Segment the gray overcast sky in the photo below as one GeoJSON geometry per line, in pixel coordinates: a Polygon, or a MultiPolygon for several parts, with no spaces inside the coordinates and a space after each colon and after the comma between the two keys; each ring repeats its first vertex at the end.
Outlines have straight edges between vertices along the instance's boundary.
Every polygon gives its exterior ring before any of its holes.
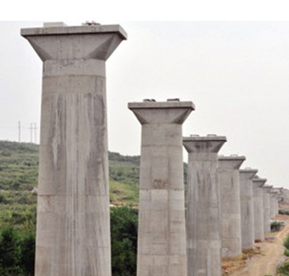
{"type": "MultiPolygon", "coordinates": [[[[196,106],[196,111],[192,112],[182,128],[184,136],[195,134],[205,135],[210,134],[226,135],[228,141],[220,152],[225,155],[236,154],[247,156],[243,167],[249,166],[259,170],[259,176],[267,178],[270,185],[289,187],[289,172],[288,168],[289,142],[289,77],[289,22],[262,21],[121,21],[105,22],[111,24],[118,23],[128,32],[128,40],[121,43],[107,62],[107,81],[109,144],[109,150],[129,155],[140,154],[140,126],[134,115],[127,108],[127,103],[133,101],[141,101],[145,98],[154,98],[159,101],[171,98],[193,101],[196,106]]],[[[21,121],[22,130],[21,141],[30,141],[30,123],[36,122],[39,131],[41,91],[42,63],[27,41],[20,36],[20,28],[42,26],[42,22],[1,21],[0,32],[2,39],[0,46],[0,118],[0,140],[18,140],[18,121],[21,121]]],[[[69,25],[80,24],[84,21],[68,21],[69,25]]]]}

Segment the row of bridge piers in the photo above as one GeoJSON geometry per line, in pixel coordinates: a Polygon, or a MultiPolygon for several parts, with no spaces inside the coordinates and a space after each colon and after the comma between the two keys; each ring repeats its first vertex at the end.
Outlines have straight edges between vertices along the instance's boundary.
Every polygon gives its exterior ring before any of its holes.
{"type": "MultiPolygon", "coordinates": [[[[106,84],[105,62],[117,47],[127,36],[125,31],[118,25],[87,24],[71,27],[59,23],[47,24],[40,28],[22,29],[21,33],[29,42],[43,62],[43,76],[38,196],[35,276],[111,276],[111,262],[109,204],[106,84]]],[[[270,186],[264,186],[267,180],[256,176],[257,170],[248,168],[239,169],[245,160],[245,156],[220,156],[219,151],[227,140],[224,136],[209,135],[204,137],[196,135],[183,137],[182,126],[188,116],[196,108],[192,102],[172,99],[161,102],[150,100],[129,103],[128,107],[135,115],[142,127],[141,142],[139,220],[138,237],[137,276],[221,276],[221,259],[239,257],[244,248],[252,248],[255,241],[264,239],[264,233],[270,231],[270,221],[278,212],[277,192],[270,186]],[[188,151],[187,186],[184,185],[183,146],[188,151]]]]}

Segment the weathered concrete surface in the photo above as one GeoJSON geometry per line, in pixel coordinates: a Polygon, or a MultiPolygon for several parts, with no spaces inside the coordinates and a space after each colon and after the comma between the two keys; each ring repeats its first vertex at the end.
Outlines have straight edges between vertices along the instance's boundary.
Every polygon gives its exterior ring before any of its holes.
{"type": "Polygon", "coordinates": [[[240,188],[241,210],[241,223],[242,243],[242,249],[249,249],[254,247],[254,205],[252,179],[258,171],[250,168],[239,170],[240,176],[240,188]]]}
{"type": "Polygon", "coordinates": [[[41,134],[39,164],[36,251],[36,276],[111,276],[110,224],[109,211],[108,161],[105,73],[105,61],[126,36],[120,26],[99,26],[63,27],[57,27],[22,29],[21,34],[28,40],[43,62],[43,78],[41,120],[41,134]]]}
{"type": "Polygon", "coordinates": [[[270,218],[271,220],[270,213],[270,197],[269,193],[272,188],[272,186],[264,186],[262,187],[263,195],[263,202],[264,226],[264,232],[270,232],[271,229],[270,224],[270,218]]]}
{"type": "Polygon", "coordinates": [[[219,156],[218,160],[219,162],[220,191],[221,203],[221,218],[222,240],[222,257],[230,258],[234,258],[240,256],[242,252],[241,235],[241,217],[240,196],[240,192],[239,169],[245,158],[244,156],[219,156]]]}
{"type": "Polygon", "coordinates": [[[218,165],[218,152],[226,141],[226,137],[220,136],[211,136],[206,137],[192,136],[183,138],[183,144],[188,152],[188,177],[187,200],[187,216],[186,220],[187,224],[188,272],[189,276],[221,276],[221,244],[220,221],[220,199],[219,188],[218,165]]]}
{"type": "Polygon", "coordinates": [[[190,113],[194,108],[193,102],[180,102],[176,101],[160,102],[145,101],[138,103],[129,103],[128,106],[133,112],[142,125],[140,184],[139,220],[138,245],[137,270],[137,276],[187,276],[187,271],[186,234],[183,174],[182,139],[182,124],[190,113]]]}
{"type": "Polygon", "coordinates": [[[268,180],[255,176],[252,181],[253,186],[254,206],[254,231],[255,241],[258,240],[263,241],[264,239],[264,220],[263,199],[263,194],[262,187],[265,183],[268,180]]]}

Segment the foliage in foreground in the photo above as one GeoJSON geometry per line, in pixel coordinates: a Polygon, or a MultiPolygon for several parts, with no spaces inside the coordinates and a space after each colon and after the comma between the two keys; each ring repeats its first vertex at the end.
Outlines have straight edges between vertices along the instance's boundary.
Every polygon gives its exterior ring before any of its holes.
{"type": "Polygon", "coordinates": [[[112,276],[132,276],[136,275],[136,267],[137,245],[137,237],[138,217],[137,210],[126,207],[121,207],[119,208],[115,207],[111,209],[111,231],[112,253],[112,276]]]}
{"type": "MultiPolygon", "coordinates": [[[[35,226],[27,228],[19,225],[15,226],[0,226],[0,276],[34,276],[35,245],[35,226]]],[[[111,227],[112,259],[112,276],[132,276],[136,275],[136,264],[137,242],[137,231],[138,217],[137,210],[127,207],[111,208],[111,227]]],[[[31,215],[35,215],[33,212],[31,215]]]]}
{"type": "Polygon", "coordinates": [[[282,215],[289,215],[289,210],[279,210],[278,213],[282,215]]]}
{"type": "Polygon", "coordinates": [[[285,246],[285,250],[289,250],[289,236],[288,236],[284,239],[283,244],[284,248],[285,246]]]}
{"type": "Polygon", "coordinates": [[[284,248],[285,246],[284,255],[288,257],[289,257],[289,236],[287,236],[287,239],[286,237],[283,243],[284,248]]]}
{"type": "Polygon", "coordinates": [[[284,222],[278,221],[273,221],[270,226],[271,232],[275,232],[280,231],[283,226],[284,226],[284,222]]]}
{"type": "Polygon", "coordinates": [[[278,267],[276,272],[278,273],[275,275],[280,276],[289,276],[289,262],[286,262],[284,263],[278,267]]]}
{"type": "MultiPolygon", "coordinates": [[[[289,262],[287,261],[277,267],[276,272],[276,276],[289,276],[289,262]]],[[[283,244],[284,248],[285,246],[284,255],[289,256],[289,236],[288,236],[284,239],[283,244]]]]}
{"type": "Polygon", "coordinates": [[[1,231],[0,242],[0,276],[30,276],[34,275],[34,263],[35,241],[35,232],[31,231],[24,232],[12,227],[6,227],[1,231]]]}

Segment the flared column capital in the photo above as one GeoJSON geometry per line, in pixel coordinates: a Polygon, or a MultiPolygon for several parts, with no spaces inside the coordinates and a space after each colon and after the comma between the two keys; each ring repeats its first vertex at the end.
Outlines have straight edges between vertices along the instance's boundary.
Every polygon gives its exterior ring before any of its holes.
{"type": "Polygon", "coordinates": [[[274,186],[270,186],[266,185],[267,186],[263,186],[262,188],[265,192],[269,193],[270,191],[273,187],[274,186]]]}
{"type": "Polygon", "coordinates": [[[256,169],[248,168],[244,168],[246,169],[240,169],[239,172],[241,176],[248,180],[250,180],[257,174],[258,170],[256,169]]]}
{"type": "Polygon", "coordinates": [[[126,32],[118,25],[102,25],[98,24],[94,25],[72,26],[67,26],[64,24],[60,25],[48,25],[47,27],[37,28],[29,28],[21,29],[21,35],[28,40],[42,61],[51,60],[97,59],[106,61],[120,43],[123,40],[127,38],[126,32]]]}
{"type": "Polygon", "coordinates": [[[274,188],[270,190],[270,192],[269,192],[272,197],[273,198],[277,198],[278,194],[278,192],[274,190],[273,191],[274,188]]]}
{"type": "Polygon", "coordinates": [[[221,148],[227,140],[225,136],[219,136],[211,134],[210,136],[210,134],[206,136],[192,135],[189,137],[183,137],[183,145],[188,152],[191,153],[210,153],[210,152],[214,153],[218,153],[221,148]]]}
{"type": "Polygon", "coordinates": [[[169,100],[166,102],[157,102],[153,100],[145,100],[142,102],[134,102],[128,103],[128,107],[135,115],[139,121],[142,125],[149,124],[182,124],[186,119],[191,112],[191,111],[195,110],[195,106],[192,102],[186,101],[173,100],[173,101],[169,100]]]}
{"type": "Polygon", "coordinates": [[[266,183],[267,179],[263,178],[258,178],[260,177],[256,176],[254,178],[253,176],[252,182],[254,186],[258,187],[262,187],[266,183]]]}
{"type": "Polygon", "coordinates": [[[219,162],[220,168],[225,169],[238,169],[240,168],[242,164],[246,159],[244,156],[232,155],[230,156],[218,156],[218,160],[219,162]]]}

